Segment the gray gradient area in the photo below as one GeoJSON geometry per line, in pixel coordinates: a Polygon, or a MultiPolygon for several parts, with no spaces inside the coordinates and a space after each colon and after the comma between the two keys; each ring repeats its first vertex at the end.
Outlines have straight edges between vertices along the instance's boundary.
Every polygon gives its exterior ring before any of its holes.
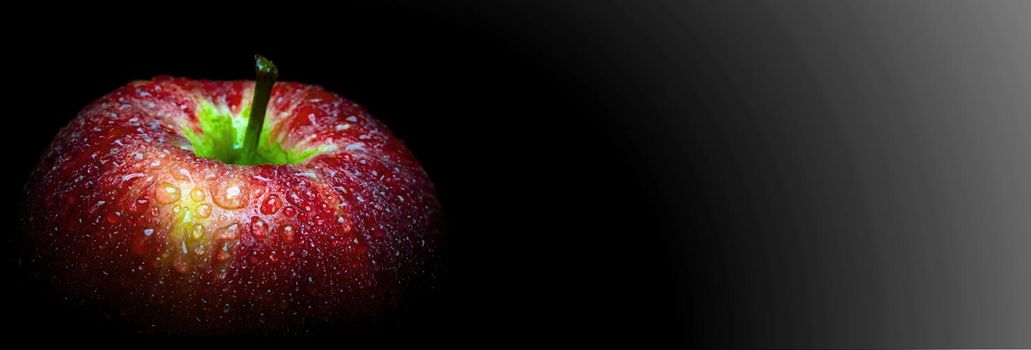
{"type": "Polygon", "coordinates": [[[589,51],[553,59],[561,71],[587,86],[599,112],[630,116],[610,123],[612,137],[621,140],[639,161],[642,183],[662,203],[660,216],[669,223],[668,252],[676,264],[685,337],[710,337],[739,346],[964,347],[1031,347],[1031,120],[1031,1],[753,1],[749,2],[658,2],[632,7],[615,4],[574,10],[559,6],[536,9],[511,26],[540,26],[553,36],[548,45],[588,41],[589,51]]]}

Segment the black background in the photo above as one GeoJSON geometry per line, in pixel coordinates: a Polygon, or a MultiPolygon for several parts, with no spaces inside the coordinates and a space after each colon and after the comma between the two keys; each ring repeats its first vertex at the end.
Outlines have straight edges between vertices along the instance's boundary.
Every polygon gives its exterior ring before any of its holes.
{"type": "MultiPolygon", "coordinates": [[[[252,79],[251,54],[262,53],[277,62],[283,79],[321,85],[365,106],[402,138],[418,157],[436,184],[449,224],[449,271],[437,294],[406,312],[398,321],[369,330],[361,340],[429,344],[524,343],[531,344],[728,344],[726,306],[733,297],[714,292],[693,292],[689,285],[718,283],[718,274],[705,267],[708,240],[699,236],[691,252],[673,247],[670,242],[678,234],[664,221],[672,215],[705,216],[698,212],[671,210],[655,196],[661,191],[653,154],[664,152],[649,132],[662,110],[648,109],[655,100],[634,77],[637,62],[627,62],[619,51],[637,48],[609,46],[610,22],[597,23],[598,34],[573,27],[584,13],[597,20],[623,11],[612,4],[568,3],[558,6],[535,3],[483,4],[450,2],[427,5],[389,5],[362,3],[331,9],[326,7],[250,9],[239,13],[179,13],[173,8],[104,15],[65,14],[11,28],[6,77],[15,91],[7,132],[13,140],[6,168],[7,223],[18,222],[14,205],[29,172],[52,137],[87,103],[130,81],[164,75],[209,79],[252,79]],[[676,266],[700,266],[694,273],[676,266]]],[[[134,334],[136,330],[101,313],[65,307],[26,263],[20,251],[20,234],[8,233],[4,317],[12,324],[3,330],[19,338],[72,339],[83,336],[134,334]]],[[[720,80],[707,75],[704,56],[697,56],[698,87],[719,90],[720,80]]],[[[652,57],[661,51],[628,53],[627,57],[652,57]]],[[[684,103],[700,103],[700,98],[688,96],[684,103]]]]}

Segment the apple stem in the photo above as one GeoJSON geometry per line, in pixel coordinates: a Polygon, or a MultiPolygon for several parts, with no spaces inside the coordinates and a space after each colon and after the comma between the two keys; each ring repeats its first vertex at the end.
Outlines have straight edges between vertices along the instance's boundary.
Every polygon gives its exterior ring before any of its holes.
{"type": "Polygon", "coordinates": [[[255,55],[255,66],[256,80],[250,114],[247,127],[242,150],[242,160],[246,163],[252,163],[255,158],[258,143],[264,123],[267,106],[271,98],[272,88],[278,76],[278,70],[272,62],[263,56],[259,55],[255,55]]]}

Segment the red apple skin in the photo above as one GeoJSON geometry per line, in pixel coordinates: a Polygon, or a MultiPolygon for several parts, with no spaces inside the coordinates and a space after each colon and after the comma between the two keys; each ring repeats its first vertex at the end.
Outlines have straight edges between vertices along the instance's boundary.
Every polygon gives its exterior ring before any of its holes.
{"type": "Polygon", "coordinates": [[[98,307],[148,333],[199,334],[297,334],[325,324],[366,324],[397,308],[411,289],[431,285],[439,270],[439,253],[443,229],[442,213],[432,183],[416,159],[397,137],[363,108],[320,87],[287,82],[276,82],[266,117],[276,126],[270,131],[286,145],[335,145],[336,149],[317,155],[301,164],[242,166],[196,156],[181,131],[183,124],[197,131],[199,100],[206,99],[237,114],[250,103],[254,81],[209,81],[159,77],[131,83],[90,104],[56,136],[27,183],[23,220],[36,262],[43,267],[55,287],[73,303],[98,307]]]}

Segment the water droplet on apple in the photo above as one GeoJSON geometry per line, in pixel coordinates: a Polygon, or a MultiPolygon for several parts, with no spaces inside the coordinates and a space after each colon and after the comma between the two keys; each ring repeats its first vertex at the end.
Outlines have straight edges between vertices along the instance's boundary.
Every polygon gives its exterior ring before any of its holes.
{"type": "Polygon", "coordinates": [[[195,187],[190,193],[190,195],[191,199],[195,202],[202,202],[205,200],[206,196],[204,190],[199,187],[195,187]]]}
{"type": "Polygon", "coordinates": [[[223,239],[230,240],[234,239],[239,236],[239,231],[240,229],[238,224],[234,223],[233,224],[220,228],[216,233],[219,238],[223,239]]]}
{"type": "Polygon", "coordinates": [[[196,212],[197,215],[202,218],[206,218],[210,216],[212,213],[211,207],[207,204],[201,204],[201,205],[197,207],[196,212]]]}
{"type": "Polygon", "coordinates": [[[189,265],[185,258],[181,255],[176,257],[173,263],[173,266],[176,271],[180,273],[186,273],[189,269],[189,265]]]}
{"type": "Polygon", "coordinates": [[[296,207],[290,206],[288,206],[283,209],[284,216],[285,215],[288,217],[294,217],[297,215],[297,211],[296,207]]]}
{"type": "Polygon", "coordinates": [[[287,194],[287,201],[291,204],[295,206],[300,207],[302,206],[303,202],[302,198],[295,192],[294,192],[287,194]]]}
{"type": "Polygon", "coordinates": [[[122,213],[115,211],[107,212],[106,219],[108,222],[113,224],[118,222],[120,219],[120,214],[122,213]]]}
{"type": "Polygon", "coordinates": [[[259,198],[264,194],[266,190],[265,185],[264,183],[259,183],[255,189],[253,191],[253,198],[259,198]]]}
{"type": "Polygon", "coordinates": [[[218,260],[223,261],[227,260],[232,257],[232,253],[229,247],[228,243],[223,243],[223,244],[217,255],[218,260]]]}
{"type": "Polygon", "coordinates": [[[203,242],[199,243],[198,244],[198,245],[194,247],[194,253],[197,255],[204,255],[206,252],[206,248],[205,244],[203,242]]]}
{"type": "Polygon", "coordinates": [[[149,203],[149,199],[143,198],[142,198],[130,203],[129,210],[129,211],[133,213],[138,213],[141,211],[145,208],[146,208],[149,203]]]}
{"type": "Polygon", "coordinates": [[[259,239],[263,239],[267,236],[268,226],[263,220],[256,216],[251,218],[251,230],[252,236],[259,239]]]}
{"type": "Polygon", "coordinates": [[[191,176],[188,170],[183,168],[179,168],[179,169],[172,170],[174,169],[169,169],[168,171],[173,177],[174,178],[181,181],[186,181],[191,180],[191,176]]]}
{"type": "Polygon", "coordinates": [[[261,213],[266,215],[270,215],[274,214],[281,208],[282,204],[282,199],[278,195],[274,194],[270,194],[262,204],[260,208],[261,213]]]}
{"type": "Polygon", "coordinates": [[[164,182],[156,187],[155,194],[155,200],[162,204],[169,204],[178,201],[180,198],[180,189],[174,185],[168,182],[164,182]]]}
{"type": "Polygon", "coordinates": [[[222,208],[230,210],[242,208],[248,203],[248,194],[238,181],[232,180],[216,184],[212,194],[214,203],[222,208]]]}
{"type": "Polygon", "coordinates": [[[206,230],[205,226],[199,223],[198,223],[193,226],[193,228],[191,234],[194,239],[200,239],[204,234],[206,230]]]}
{"type": "Polygon", "coordinates": [[[283,242],[289,244],[294,242],[296,234],[294,227],[290,225],[286,225],[281,228],[280,232],[283,242]]]}

